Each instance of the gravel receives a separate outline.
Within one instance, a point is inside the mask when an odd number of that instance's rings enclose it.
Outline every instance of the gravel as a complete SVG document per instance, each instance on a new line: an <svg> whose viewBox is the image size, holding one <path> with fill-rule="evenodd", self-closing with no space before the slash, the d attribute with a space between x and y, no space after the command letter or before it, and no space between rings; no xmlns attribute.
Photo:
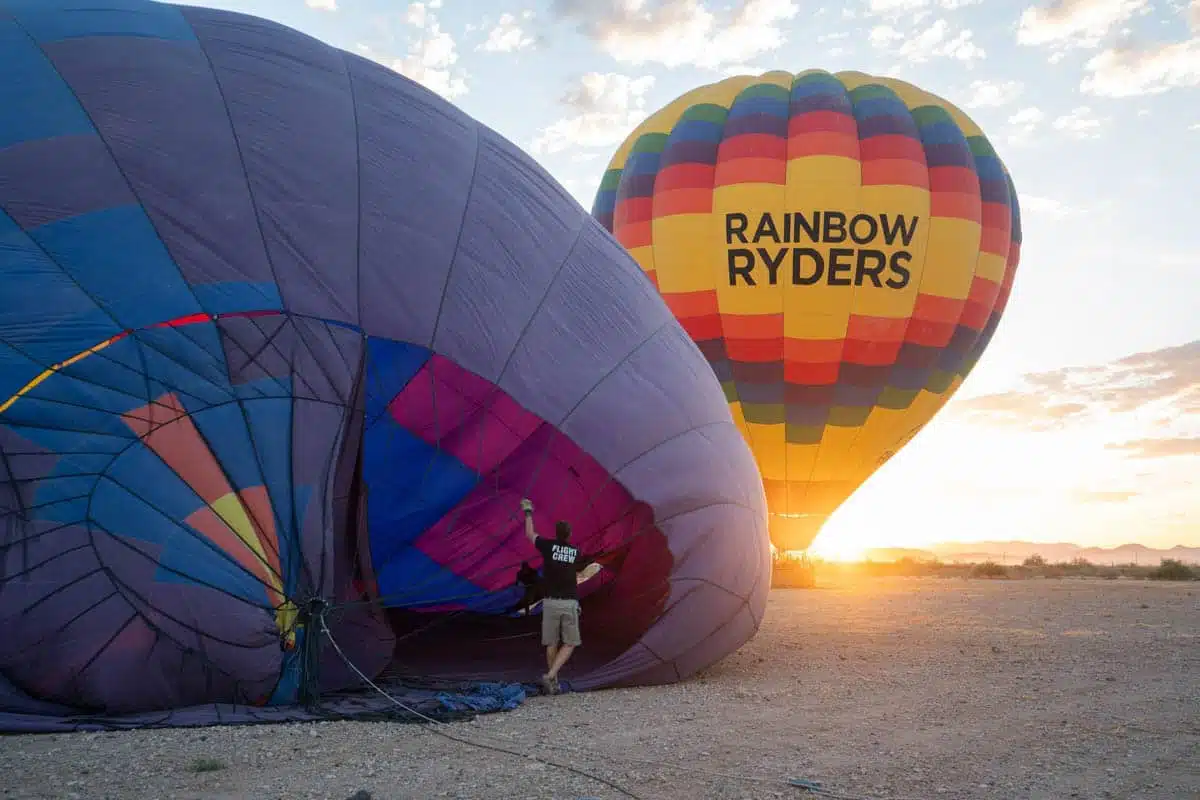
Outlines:
<svg viewBox="0 0 1200 800"><path fill-rule="evenodd" d="M1200 798L1200 585L1098 580L969 581L928 578L883 578L810 590L775 590L764 625L755 640L703 676L678 685L533 698L516 711L438 727L447 735L528 753L602 777L648 800L811 798L787 778L820 781L826 790L860 798L1022 798L1056 800L1075 798ZM28 798L316 798L378 800L409 798L617 798L623 795L600 781L534 760L464 744L418 726L375 722L332 722L291 725L0 737L0 796Z"/></svg>

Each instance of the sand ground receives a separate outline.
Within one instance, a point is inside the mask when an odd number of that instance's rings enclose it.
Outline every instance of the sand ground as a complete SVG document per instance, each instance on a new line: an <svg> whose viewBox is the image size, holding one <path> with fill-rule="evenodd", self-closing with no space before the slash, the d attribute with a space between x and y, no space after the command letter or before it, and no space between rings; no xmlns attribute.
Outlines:
<svg viewBox="0 0 1200 800"><path fill-rule="evenodd" d="M1200 585L1098 580L971 581L930 578L881 578L837 586L773 592L766 620L756 640L703 676L676 686L533 698L517 711L444 727L449 734L543 755L604 777L646 800L813 797L784 783L790 777L821 781L826 790L858 798L1117 798L1200 798ZM0 738L0 797L54 798L346 798L363 789L376 798L621 798L614 788L559 768L455 742L410 725L342 722L266 727ZM214 772L193 771L201 757L221 762ZM572 753L543 748L544 741L582 749ZM762 779L753 781L711 775L711 771Z"/></svg>

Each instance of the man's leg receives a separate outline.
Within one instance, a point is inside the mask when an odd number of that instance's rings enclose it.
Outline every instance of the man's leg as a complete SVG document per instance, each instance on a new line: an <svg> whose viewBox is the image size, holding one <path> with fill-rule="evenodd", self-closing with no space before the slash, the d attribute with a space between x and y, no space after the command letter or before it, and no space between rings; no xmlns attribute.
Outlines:
<svg viewBox="0 0 1200 800"><path fill-rule="evenodd" d="M557 689L555 680L550 677L550 671L562 652L560 647L562 623L564 611L560 608L560 604L548 601L543 603L542 616L542 643L546 647L547 665L547 672L543 675L542 682L543 686L548 693L554 693Z"/></svg>
<svg viewBox="0 0 1200 800"><path fill-rule="evenodd" d="M571 608L565 609L561 618L561 626L562 642L546 676L556 684L558 673L581 643L581 637L579 625L579 606L577 602Z"/></svg>
<svg viewBox="0 0 1200 800"><path fill-rule="evenodd" d="M548 676L553 680L557 680L558 673L572 655L575 647L568 645L564 645L559 648L557 653L550 666Z"/></svg>

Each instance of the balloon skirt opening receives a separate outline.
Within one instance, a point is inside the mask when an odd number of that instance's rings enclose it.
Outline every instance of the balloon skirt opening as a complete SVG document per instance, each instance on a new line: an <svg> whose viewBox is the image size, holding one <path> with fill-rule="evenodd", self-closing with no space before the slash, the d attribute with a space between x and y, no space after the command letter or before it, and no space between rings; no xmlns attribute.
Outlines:
<svg viewBox="0 0 1200 800"><path fill-rule="evenodd" d="M571 523L573 544L602 563L600 572L580 585L582 647L565 674L578 674L607 663L635 644L661 613L667 599L672 556L648 506L635 500L623 485L560 430L520 406L499 387L440 356L406 344L371 340L368 347L362 475L367 494L366 511L372 589L397 639L389 672L478 680L534 679L544 667L540 607L524 617L510 614L524 592L515 577L523 562L541 570L541 557L526 538L519 502L524 496L533 500L535 528L549 538L560 519Z"/></svg>

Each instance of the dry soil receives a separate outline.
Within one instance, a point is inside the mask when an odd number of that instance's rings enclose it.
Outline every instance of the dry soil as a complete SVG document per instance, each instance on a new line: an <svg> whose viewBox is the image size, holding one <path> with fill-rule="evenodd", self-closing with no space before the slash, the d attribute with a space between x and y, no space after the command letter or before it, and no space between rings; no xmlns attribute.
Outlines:
<svg viewBox="0 0 1200 800"><path fill-rule="evenodd" d="M444 726L447 734L529 753L600 776L646 800L814 797L785 783L789 777L820 781L826 791L862 798L1118 798L1200 798L1200 585L1092 580L972 581L901 577L807 590L775 590L761 632L747 647L695 680L664 687L533 698L515 712ZM460 743L407 724L338 722L287 726L11 737L0 739L0 797L50 798L347 798L362 790L374 798L617 798L617 789L565 769ZM196 772L199 759L210 759L214 771ZM571 752L547 748L547 742L574 748Z"/></svg>

